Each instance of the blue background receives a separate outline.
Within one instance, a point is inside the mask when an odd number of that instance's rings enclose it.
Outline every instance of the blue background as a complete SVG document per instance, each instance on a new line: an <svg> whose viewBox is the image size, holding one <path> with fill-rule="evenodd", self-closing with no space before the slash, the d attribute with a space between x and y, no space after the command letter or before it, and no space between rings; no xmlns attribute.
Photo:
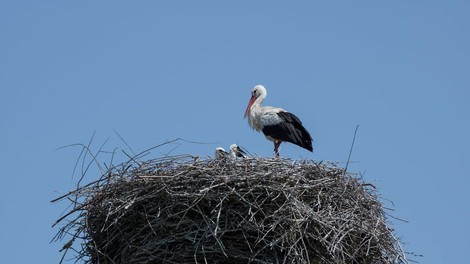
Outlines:
<svg viewBox="0 0 470 264"><path fill-rule="evenodd" d="M392 215L410 223L389 218L406 251L424 255L413 259L425 263L463 263L468 260L470 230L469 223L470 115L470 1L270 1L72 1L4 1L0 2L0 158L1 179L0 256L2 263L56 263L60 260L62 243L49 243L58 229L50 226L66 209L66 203L51 204L50 200L74 188L82 170L81 163L73 170L81 150L78 146L56 149L74 143L88 143L94 134L90 145L95 154L104 143L103 151L116 151L115 162L123 161L126 157L120 150L131 151L117 134L136 152L176 138L208 143L197 144L180 141L152 151L146 158L155 158L167 153L212 156L215 147L236 143L263 157L272 157L272 144L260 134L251 130L243 116L253 85L262 84L269 90L265 105L281 107L298 115L315 139L314 154L290 144L281 145L281 155L285 157L344 162L347 158L355 127L360 124L352 156L351 171L362 173L365 180L376 185L386 207L394 208ZM99 176L98 167L92 166L84 181L91 181ZM100 164L109 163L111 155L102 152L99 157Z"/></svg>

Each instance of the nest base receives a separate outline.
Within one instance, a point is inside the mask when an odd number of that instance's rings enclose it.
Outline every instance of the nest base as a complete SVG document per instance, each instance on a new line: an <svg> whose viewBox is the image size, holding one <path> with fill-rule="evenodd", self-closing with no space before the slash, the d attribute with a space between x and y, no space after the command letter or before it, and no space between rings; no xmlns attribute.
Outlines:
<svg viewBox="0 0 470 264"><path fill-rule="evenodd" d="M362 263L407 263L404 255L387 222L382 206L373 190L360 179L331 164L324 164L311 161L295 162L288 160L254 159L232 161L220 160L197 161L187 157L169 157L134 165L125 164L111 171L94 184L83 187L68 195L75 195L74 201L81 200L77 218L61 229L63 233L73 228L84 237L78 257L88 263Z"/></svg>

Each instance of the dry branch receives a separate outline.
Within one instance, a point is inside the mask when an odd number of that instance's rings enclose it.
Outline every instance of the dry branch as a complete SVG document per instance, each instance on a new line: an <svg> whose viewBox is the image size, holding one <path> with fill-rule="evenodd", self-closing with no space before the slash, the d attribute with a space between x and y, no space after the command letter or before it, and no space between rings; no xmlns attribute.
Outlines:
<svg viewBox="0 0 470 264"><path fill-rule="evenodd" d="M70 213L57 221L62 224L56 239L61 239L67 234L72 237L64 246L65 252L75 247L75 258L86 263L383 263L407 263L405 256L386 219L384 210L374 190L360 179L331 164L324 164L311 161L293 162L288 160L252 159L234 161L216 160L199 160L189 156L174 156L138 163L128 162L114 168L103 175L100 180L82 187L60 198L73 203Z"/></svg>

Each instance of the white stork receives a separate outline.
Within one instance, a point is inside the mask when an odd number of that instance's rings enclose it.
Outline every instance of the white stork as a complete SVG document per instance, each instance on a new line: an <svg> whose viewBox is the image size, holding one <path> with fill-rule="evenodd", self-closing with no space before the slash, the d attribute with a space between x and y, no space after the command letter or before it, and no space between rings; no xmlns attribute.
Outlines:
<svg viewBox="0 0 470 264"><path fill-rule="evenodd" d="M277 108L268 106L261 106L261 104L266 97L267 92L264 86L260 85L256 85L251 92L252 95L245 112L244 117L248 117L248 123L254 130L263 132L267 139L274 142L274 146L275 158L279 157L279 146L284 141L292 143L313 152L312 142L313 140L308 131L303 126L298 117L293 114L288 112L281 108Z"/></svg>
<svg viewBox="0 0 470 264"><path fill-rule="evenodd" d="M248 157L245 151L244 151L236 144L232 144L230 147L230 153L233 159L241 158L248 158Z"/></svg>
<svg viewBox="0 0 470 264"><path fill-rule="evenodd" d="M221 147L217 147L215 150L215 159L221 160L226 159L229 157L229 153L228 153Z"/></svg>

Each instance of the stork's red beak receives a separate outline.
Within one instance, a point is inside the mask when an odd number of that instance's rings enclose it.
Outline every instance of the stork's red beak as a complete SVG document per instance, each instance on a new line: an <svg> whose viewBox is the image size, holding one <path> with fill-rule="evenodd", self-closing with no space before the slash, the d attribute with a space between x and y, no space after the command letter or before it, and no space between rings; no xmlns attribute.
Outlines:
<svg viewBox="0 0 470 264"><path fill-rule="evenodd" d="M245 119L247 115L250 110L251 107L256 99L256 97L254 96L252 96L249 102L244 115L244 117Z"/></svg>

